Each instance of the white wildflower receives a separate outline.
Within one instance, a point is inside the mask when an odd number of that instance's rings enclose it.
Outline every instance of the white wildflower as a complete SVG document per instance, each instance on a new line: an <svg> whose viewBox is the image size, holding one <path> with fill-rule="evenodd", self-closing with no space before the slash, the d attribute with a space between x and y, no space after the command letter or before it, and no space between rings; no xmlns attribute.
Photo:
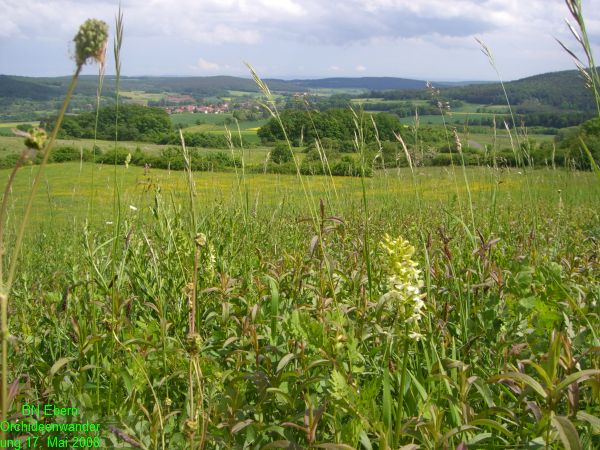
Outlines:
<svg viewBox="0 0 600 450"><path fill-rule="evenodd" d="M419 323L424 313L425 303L421 291L424 285L418 265L412 258L415 252L414 247L407 241L400 237L395 239L386 234L381 244L388 259L388 279L389 291L382 296L382 301L389 311L395 313L398 320L407 324L409 331L408 338L418 341L422 336L419 330Z"/></svg>

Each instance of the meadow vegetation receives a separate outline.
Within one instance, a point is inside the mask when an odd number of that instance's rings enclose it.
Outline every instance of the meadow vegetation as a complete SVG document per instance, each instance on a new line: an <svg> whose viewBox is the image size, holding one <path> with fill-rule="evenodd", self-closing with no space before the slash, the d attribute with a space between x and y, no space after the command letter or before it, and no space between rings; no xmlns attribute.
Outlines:
<svg viewBox="0 0 600 450"><path fill-rule="evenodd" d="M509 146L499 147L495 126L483 145L471 145L468 130L403 126L396 115L372 114L360 109L280 109L283 103L250 68L269 119L258 134L269 146L248 147L234 125L218 135L226 143L220 151L201 149L194 132L174 131L161 119L174 142L148 151L125 147L119 140L121 114L129 108L117 103L114 114L100 120L102 109L92 114L94 135L116 133L112 145L91 141L91 148L55 145L61 122L75 123L64 113L82 65L92 58L102 63L103 26L93 21L84 24L95 44L76 46L76 71L48 141L40 130L31 128L21 149L4 151L13 162L0 170L7 183L0 215L0 270L2 310L2 420L43 423L77 421L81 418L21 415L22 404L52 404L77 408L84 420L101 424L102 448L183 449L467 449L471 448L592 449L600 447L600 187L598 167L598 118L559 134L557 140L532 141L512 120L504 126ZM118 100L122 17L118 15L115 40ZM567 2L583 36L585 30L577 1ZM12 431L2 437L25 440L27 432ZM594 87L599 87L595 69L589 69Z"/></svg>

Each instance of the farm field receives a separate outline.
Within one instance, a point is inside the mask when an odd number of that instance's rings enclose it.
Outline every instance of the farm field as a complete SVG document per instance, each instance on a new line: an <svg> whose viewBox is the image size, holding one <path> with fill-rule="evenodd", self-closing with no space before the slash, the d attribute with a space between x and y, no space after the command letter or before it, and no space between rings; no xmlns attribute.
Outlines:
<svg viewBox="0 0 600 450"><path fill-rule="evenodd" d="M117 146L134 153L138 148L149 155L159 155L161 150L174 146L172 145L161 145L143 142L119 141ZM23 149L23 139L18 137L12 137L0 136L0 158L7 155L20 153ZM249 148L244 150L244 156L249 164L259 164L265 161L266 156L270 149L266 147L258 146ZM58 139L56 145L57 147L64 146L72 147L76 149L81 149L92 150L94 145L94 141L90 139ZM113 150L115 146L114 142L97 140L96 145L103 152L107 152ZM209 153L222 152L230 155L232 150L220 148L201 148L200 153ZM234 154L239 155L242 150L236 149Z"/></svg>
<svg viewBox="0 0 600 450"><path fill-rule="evenodd" d="M234 134L238 134L237 126L233 114L229 113L217 114L180 113L171 115L171 120L175 126L184 126L185 131L190 132L201 132L219 134L225 134L226 127ZM253 144L257 144L261 142L256 133L258 129L268 121L266 120L257 120L253 121L243 121L239 122L240 132L244 139ZM226 121L231 121L226 125Z"/></svg>
<svg viewBox="0 0 600 450"><path fill-rule="evenodd" d="M149 101L159 101L163 99L169 95L172 95L176 93L153 93L142 91L121 91L121 96L125 99L129 100L135 103L147 106Z"/></svg>
<svg viewBox="0 0 600 450"><path fill-rule="evenodd" d="M453 112L452 114L438 115L419 115L418 120L420 125L443 125L444 123L449 124L468 124L469 119L481 119L479 118L491 119L495 116L493 113L462 112L461 112ZM409 117L404 117L400 119L403 124L414 125L417 120L414 115Z"/></svg>
<svg viewBox="0 0 600 450"><path fill-rule="evenodd" d="M125 213L128 205L148 204L153 195L147 188L159 189L163 195L176 197L185 202L187 177L184 172L152 169L147 175L143 168L72 163L50 164L46 171L47 191L37 195L35 214L41 223L48 213L58 220L64 212L64 219L79 221L94 214L87 211L88 204L92 203L100 215L99 222L112 213L113 190L116 185L122 197L121 201ZM489 203L493 196L522 204L529 200L526 196L532 194L534 201L548 197L554 198L560 189L562 199L571 194L574 202L579 204L594 203L596 193L600 190L592 174L571 174L567 172L542 169L533 171L525 177L516 170L497 170L478 168L466 168L470 191L479 204ZM268 209L285 202L298 211L309 207L296 175L258 174L245 174L242 178L241 169L239 174L218 172L199 172L194 175L195 196L199 207L208 207L215 203L234 208L239 200L239 186L242 182L254 207ZM367 201L377 209L384 209L383 205L399 203L403 208L415 208L413 195L417 194L429 207L463 201L467 191L460 170L445 168L419 168L416 173L416 186L409 168L390 169L366 180ZM357 208L362 200L361 180L350 177L336 177L310 176L303 179L313 198L328 200L338 208L347 207ZM25 191L38 167L31 166L20 171L15 184L15 191ZM535 192L526 192L526 182L536 183ZM21 200L15 196L11 199L17 212ZM5 169L0 174L7 176L9 171ZM394 199L386 198L389 192ZM50 214L53 207L59 208Z"/></svg>

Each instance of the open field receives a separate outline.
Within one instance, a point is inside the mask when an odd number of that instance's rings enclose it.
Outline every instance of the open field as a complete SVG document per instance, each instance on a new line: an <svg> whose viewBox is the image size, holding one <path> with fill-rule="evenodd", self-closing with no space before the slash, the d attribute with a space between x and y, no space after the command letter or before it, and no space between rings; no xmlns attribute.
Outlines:
<svg viewBox="0 0 600 450"><path fill-rule="evenodd" d="M128 99L133 102L139 104L147 106L149 101L159 101L168 96L169 95L176 95L176 93L153 93L142 91L121 91L121 96Z"/></svg>
<svg viewBox="0 0 600 450"><path fill-rule="evenodd" d="M63 219L71 220L87 216L86 207L94 191L94 205L104 215L111 213L115 173L125 209L128 204L147 204L153 194L148 192L148 186L159 187L163 195L184 199L186 190L186 173L153 169L145 176L143 168L70 163L49 165L46 174L48 192L38 193L36 213L40 222L55 205L62 206L52 214L57 217L64 213ZM525 177L518 169L498 171L480 168L467 168L466 173L475 209L482 212L487 209L494 195L499 206L508 207L512 202L522 204L531 202L550 208L550 203L559 201L581 205L600 205L600 189L593 174L546 170L534 170ZM415 214L417 205L411 205L415 191L428 208L466 200L467 192L460 169L442 168L421 168L416 171L416 187L409 169L379 171L376 176L365 180L367 199L376 211L396 204L402 210L408 208ZM302 211L306 199L295 175L272 175L246 174L243 183L255 207L269 209L283 201ZM233 207L239 199L240 174L216 172L198 172L194 177L197 206L207 208L216 203ZM357 208L362 200L361 180L349 177L327 177L315 176L303 178L313 198L330 199L332 208ZM16 192L25 192L36 166L20 171L15 187ZM534 191L528 191L527 183L536 185ZM6 177L9 171L0 169L0 176ZM15 195L15 205L22 201Z"/></svg>
<svg viewBox="0 0 600 450"><path fill-rule="evenodd" d="M172 121L175 126L183 125L186 132L200 132L220 134L224 134L226 126L234 135L238 132L236 123L231 113L214 114L212 113L205 114L199 113L179 113L170 115ZM242 136L249 142L255 144L259 144L260 140L256 133L259 127L265 124L268 120L247 121L239 122L240 131ZM227 120L232 122L226 125Z"/></svg>
<svg viewBox="0 0 600 450"><path fill-rule="evenodd" d="M34 126L38 124L38 122L0 122L0 137L3 136L14 136L14 134L12 130L18 126L16 125L21 125L25 124Z"/></svg>
<svg viewBox="0 0 600 450"><path fill-rule="evenodd" d="M388 433L393 441L400 409L409 434L398 432L399 444L417 443L424 448L456 447L460 442L484 442L487 448L522 446L545 431L528 412L526 402L542 403L546 384L526 389L542 376L526 368L533 380L513 375L521 394L515 395L497 378L526 358L543 364L550 347L577 360L581 370L596 368L597 356L585 349L597 340L600 268L597 262L599 229L600 185L595 174L557 170L427 168L388 170L369 179L287 176L205 172L192 174L193 185L185 172L68 163L48 166L35 201L11 303L11 379L23 379L15 391L15 404L33 403L42 392L47 402L78 407L84 417L122 431L100 433L104 447L123 448L121 436L148 448L191 449L203 438L214 448L242 448L245 442L259 448L275 441L311 445L304 432L284 424L300 422L306 411L327 410L315 431L315 443L375 444ZM36 167L21 169L9 198L7 234L9 251ZM388 280L400 277L396 263L413 269L404 280L424 295L422 307L413 310L414 299ZM581 378L578 409L599 415L590 379ZM416 427L414 420L432 424L426 412L455 411L436 418L437 435ZM576 427L593 448L599 442L581 418ZM567 411L567 393L558 395L556 409ZM192 417L204 424L190 431ZM386 240L386 232L407 242ZM569 375L557 369L557 383ZM412 338L393 338L410 331ZM472 424L458 435L451 431ZM401 385L404 401L396 400ZM463 390L466 382L477 388Z"/></svg>
<svg viewBox="0 0 600 450"><path fill-rule="evenodd" d="M230 113L206 113L208 114L200 113L177 113L170 116L172 123L175 124L181 124L185 126L191 126L196 125L197 122L200 121L204 124L211 124L215 125L218 124L223 125L225 120L229 118L233 120L233 115Z"/></svg>
<svg viewBox="0 0 600 450"><path fill-rule="evenodd" d="M450 114L446 113L444 116L440 115L419 115L418 118L420 124L431 125L443 125L444 123L449 124L468 124L470 120L483 119L481 118L489 119L493 119L494 115L493 113L462 112L461 112L453 112ZM408 117L404 117L399 120L404 124L414 125L416 120L415 115Z"/></svg>
<svg viewBox="0 0 600 450"><path fill-rule="evenodd" d="M117 147L127 149L133 153L138 148L144 152L153 155L159 154L161 150L170 147L174 147L171 145L161 145L149 143L137 142L119 141ZM21 152L23 148L23 139L18 137L12 137L0 136L0 157ZM250 164L260 164L264 161L269 148L259 146L245 149L245 155L246 161ZM55 146L69 146L77 149L81 148L85 149L92 150L94 145L94 141L90 139L58 139ZM97 140L96 145L104 152L112 150L115 146L114 142ZM232 151L228 149L218 148L202 148L200 152L224 152L228 154ZM252 135L256 139L256 131L247 132L247 136L242 132L243 136L252 139Z"/></svg>

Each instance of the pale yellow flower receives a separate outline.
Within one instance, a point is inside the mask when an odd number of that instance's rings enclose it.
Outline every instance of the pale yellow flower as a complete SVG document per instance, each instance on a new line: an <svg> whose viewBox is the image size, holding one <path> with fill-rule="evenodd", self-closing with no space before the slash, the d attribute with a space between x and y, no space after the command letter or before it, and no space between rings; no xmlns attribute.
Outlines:
<svg viewBox="0 0 600 450"><path fill-rule="evenodd" d="M418 265L412 258L415 252L414 247L401 237L394 239L386 234L381 244L387 258L388 284L388 292L383 295L381 300L388 311L395 313L397 320L406 323L409 331L408 337L414 340L418 340L422 338L419 328L419 323L424 313L425 304L423 300L424 295L421 291L424 285Z"/></svg>

